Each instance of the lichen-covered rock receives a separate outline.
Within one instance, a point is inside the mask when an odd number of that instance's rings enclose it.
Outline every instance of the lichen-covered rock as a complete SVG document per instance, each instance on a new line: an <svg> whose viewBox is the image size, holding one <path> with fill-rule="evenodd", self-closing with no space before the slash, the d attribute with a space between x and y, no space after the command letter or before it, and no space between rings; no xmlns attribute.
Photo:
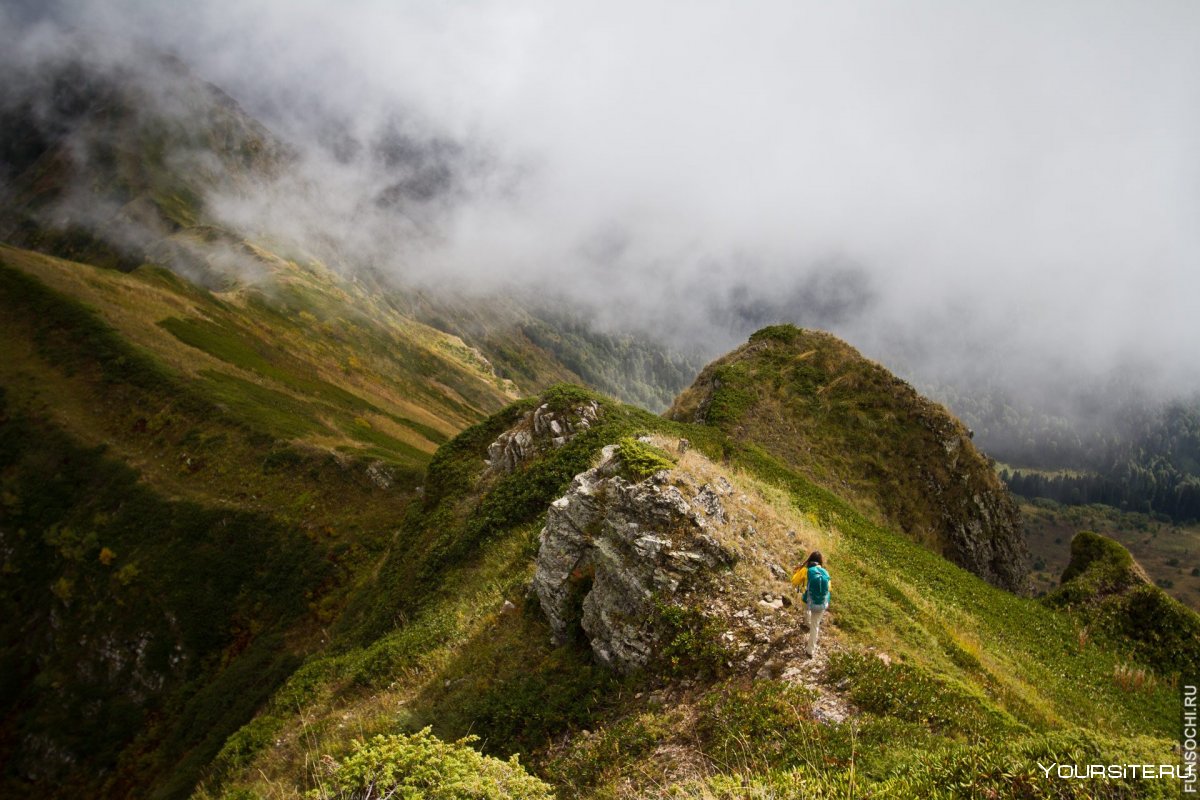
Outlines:
<svg viewBox="0 0 1200 800"><path fill-rule="evenodd" d="M545 403L524 415L515 426L501 434L488 448L488 471L495 474L505 474L511 472L534 455L542 447L559 447L595 423L601 410L597 402L590 401L565 411L555 410Z"/></svg>
<svg viewBox="0 0 1200 800"><path fill-rule="evenodd" d="M721 496L731 492L729 485L696 487L685 479L673 481L667 469L637 483L623 479L618 446L604 447L599 465L576 476L567 493L550 505L542 535L533 586L557 640L566 641L577 624L582 629L599 661L624 673L647 665L653 654L657 638L653 615L656 602L665 602L719 568L732 566L737 557L709 531L727 520Z"/></svg>
<svg viewBox="0 0 1200 800"><path fill-rule="evenodd" d="M375 461L368 465L366 469L366 476L374 486L382 490L389 490L394 484L395 480L394 475L390 468L383 461Z"/></svg>

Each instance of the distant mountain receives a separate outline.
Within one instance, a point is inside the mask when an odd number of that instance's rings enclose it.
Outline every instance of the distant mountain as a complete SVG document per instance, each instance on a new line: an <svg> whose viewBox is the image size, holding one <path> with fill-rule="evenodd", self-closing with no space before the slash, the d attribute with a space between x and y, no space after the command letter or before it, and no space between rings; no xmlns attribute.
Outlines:
<svg viewBox="0 0 1200 800"><path fill-rule="evenodd" d="M205 195L213 190L234 191L277 174L292 157L288 147L217 88L196 79L180 61L154 52L140 54L143 64L134 70L128 63L105 61L86 39L79 39L77 50L32 68L26 65L13 66L6 90L0 96L0 196L3 200L0 233L6 241L70 259L128 270L148 260L168 263L177 271L206 282L221 279L184 232L205 227Z"/></svg>
<svg viewBox="0 0 1200 800"><path fill-rule="evenodd" d="M1026 465L1005 469L1001 476L1013 492L1028 498L1044 498L1068 505L1102 504L1125 510L1149 514L1160 520L1190 525L1200 521L1200 408L1174 403L1155 414L1145 414L1139 425L1128 427L1111 442L1105 453L1088 460L1082 469L1031 469Z"/></svg>

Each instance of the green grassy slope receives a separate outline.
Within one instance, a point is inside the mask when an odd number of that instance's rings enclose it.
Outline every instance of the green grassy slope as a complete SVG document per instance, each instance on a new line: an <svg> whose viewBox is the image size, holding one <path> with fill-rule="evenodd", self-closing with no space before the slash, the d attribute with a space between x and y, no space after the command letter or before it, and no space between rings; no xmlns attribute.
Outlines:
<svg viewBox="0 0 1200 800"><path fill-rule="evenodd" d="M0 245L0 343L5 351L0 376L11 418L24 420L20 440L3 465L12 500L0 516L4 531L26 543L9 554L13 620L2 647L13 665L6 691L0 747L7 756L6 788L19 795L44 793L52 774L35 768L51 754L72 767L55 779L80 791L118 796L131 787L152 787L170 797L187 791L198 767L288 671L288 663L318 644L321 627L336 619L351 587L368 578L440 443L515 397L515 384L496 375L486 357L459 339L402 314L392 296L368 294L315 263L297 263L244 243L267 274L258 284L212 292L152 264L123 273ZM281 541L306 542L316 565L280 591L299 603L283 615L252 599L208 614L213 637L189 657L198 671L163 676L161 659L148 668L155 685L118 724L80 727L80 738L65 723L80 699L44 688L73 682L92 691L100 716L109 717L121 691L118 672L102 678L95 659L109 643L163 638L162 615L141 617L116 599L138 570L170 575L190 560L184 532L131 523L106 540L101 524L74 515L91 506L73 483L70 496L41 496L55 490L29 456L30 440L39 435L59 443L46 457L71 462L81 453L103 452L97 472L128 475L97 503L96 519L107 520L120 493L138 485L170 517L181 501L197 535L214 535L229 514L249 515ZM225 575L220 559L198 562L189 579L214 591L255 592L275 580L269 569ZM187 734L142 731L157 714L172 732L193 693L208 705L228 702L215 686L239 698L227 715L208 708ZM79 556L54 560L57 527L85 528ZM51 644L25 636L18 618L33 624L61 617L67 621ZM235 550L242 566L289 562L274 557L268 539L254 552ZM61 511L25 520L21 508L46 503ZM252 689L250 667L220 683L236 662L265 671ZM130 558L159 535L170 547L149 547L154 557ZM35 644L56 653L47 663L35 661ZM88 564L90 578L74 575L79 558ZM20 571L28 560L45 562L44 569ZM117 554L107 565L98 562L105 547ZM90 637L80 633L89 618L98 627ZM233 658L252 650L253 663Z"/></svg>
<svg viewBox="0 0 1200 800"><path fill-rule="evenodd" d="M483 751L502 758L514 753L564 797L1169 797L1175 788L1164 782L1048 782L1035 765L1041 763L1173 763L1170 749L1177 725L1176 672L1117 631L1090 629L1075 614L996 589L871 518L756 445L731 439L712 427L673 422L603 399L600 424L507 477L481 479L487 445L538 401L521 401L442 446L430 468L424 502L409 515L377 582L364 587L337 628L332 648L308 661L251 724L230 739L209 773L200 797L297 797L309 789L321 798L322 758L342 759L356 737L415 731L429 724L443 740L475 734ZM687 439L744 486L764 486L829 539L835 588L828 681L862 711L849 723L827 726L811 716L812 695L802 687L769 678L756 679L708 659L702 616L674 615L677 634L663 645L674 656L642 674L620 679L594 666L585 645L552 646L546 621L526 592L545 508L605 444L647 431ZM580 391L561 388L542 398L552 405L578 403Z"/></svg>
<svg viewBox="0 0 1200 800"><path fill-rule="evenodd" d="M936 552L1006 588L1024 589L1028 556L1019 528L1017 509L985 457L972 446L970 432L942 407L919 395L913 388L832 335L778 324L755 333L748 343L705 368L667 412L670 418L713 425L737 440L757 445L821 485L876 511L879 517Z"/></svg>
<svg viewBox="0 0 1200 800"><path fill-rule="evenodd" d="M279 277L261 287L216 294L201 290L165 271L147 266L126 275L0 246L0 266L8 274L6 298L16 312L27 307L26 295L42 283L61 296L90 305L101 323L185 380L199 394L266 435L331 446L355 454L372 454L398 464L420 467L434 448L451 434L512 398L512 387L494 375L479 356L455 338L386 311L375 312L364 299L347 294L332 275L313 264L305 267L273 258ZM11 329L14 352L37 331L28 326ZM94 357L81 345L79 359L83 363Z"/></svg>
<svg viewBox="0 0 1200 800"><path fill-rule="evenodd" d="M0 246L0 381L5 403L0 419L0 531L5 579L0 737L4 795L182 796L219 747L321 637L353 586L375 563L414 494L432 450L455 431L505 402L510 390L459 340L397 316L369 316L326 284L316 267L279 282L279 296L244 291L215 295L149 266L124 274Z"/></svg>
<svg viewBox="0 0 1200 800"><path fill-rule="evenodd" d="M0 698L0 737L6 757L0 781L7 797L78 793L91 796L118 796L155 787L154 796L179 796L229 732L236 729L297 662L297 654L283 639L308 613L310 603L326 590L338 571L326 547L269 515L169 499L144 485L129 467L6 404L0 410L0 469L3 475L3 522L0 533L5 590L0 597L0 646L4 683Z"/></svg>

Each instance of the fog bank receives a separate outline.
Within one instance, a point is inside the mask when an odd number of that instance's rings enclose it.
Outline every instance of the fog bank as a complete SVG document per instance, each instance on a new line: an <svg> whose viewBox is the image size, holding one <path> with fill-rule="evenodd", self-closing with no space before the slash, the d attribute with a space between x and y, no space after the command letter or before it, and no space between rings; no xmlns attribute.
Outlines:
<svg viewBox="0 0 1200 800"><path fill-rule="evenodd" d="M382 269L405 283L487 290L528 289L584 307L601 326L638 330L715 354L765 322L782 320L831 329L908 376L930 383L990 384L1052 404L1119 374L1150 392L1175 393L1200 390L1200 149L1200 5L1188 2L825 3L479 2L208 0L183 6L138 0L64 0L44 11L20 2L9 7L9 20L43 33L53 25L168 49L223 89L297 149L295 169L254 196L213 194L209 206L230 225L307 242L335 242L344 263Z"/></svg>

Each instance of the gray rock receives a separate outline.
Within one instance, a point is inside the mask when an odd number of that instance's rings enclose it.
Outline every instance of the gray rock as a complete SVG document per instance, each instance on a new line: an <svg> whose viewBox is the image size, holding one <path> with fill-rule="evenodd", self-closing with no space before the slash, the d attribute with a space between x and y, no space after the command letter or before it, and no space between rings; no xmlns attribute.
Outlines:
<svg viewBox="0 0 1200 800"><path fill-rule="evenodd" d="M580 432L589 428L599 417L600 407L594 400L567 411L552 410L548 404L543 404L525 415L509 430L501 434L489 447L486 461L488 472L494 474L506 474L512 472L538 452L549 447L562 447Z"/></svg>
<svg viewBox="0 0 1200 800"><path fill-rule="evenodd" d="M656 598L665 602L705 578L712 570L733 564L736 556L705 531L706 518L717 516L704 502L697 503L668 482L671 472L665 471L633 484L616 474L620 467L618 447L611 445L603 448L598 466L576 476L566 494L552 503L541 535L533 586L557 642L564 643L575 623L579 624L599 661L623 673L645 666L652 658L657 641L653 612Z"/></svg>
<svg viewBox="0 0 1200 800"><path fill-rule="evenodd" d="M705 511L707 515L714 518L723 523L727 521L726 512L717 494L709 484L704 484L698 492L694 501L698 507Z"/></svg>
<svg viewBox="0 0 1200 800"><path fill-rule="evenodd" d="M388 490L394 485L394 475L384 462L377 461L371 463L366 470L366 475L373 485L382 490Z"/></svg>

